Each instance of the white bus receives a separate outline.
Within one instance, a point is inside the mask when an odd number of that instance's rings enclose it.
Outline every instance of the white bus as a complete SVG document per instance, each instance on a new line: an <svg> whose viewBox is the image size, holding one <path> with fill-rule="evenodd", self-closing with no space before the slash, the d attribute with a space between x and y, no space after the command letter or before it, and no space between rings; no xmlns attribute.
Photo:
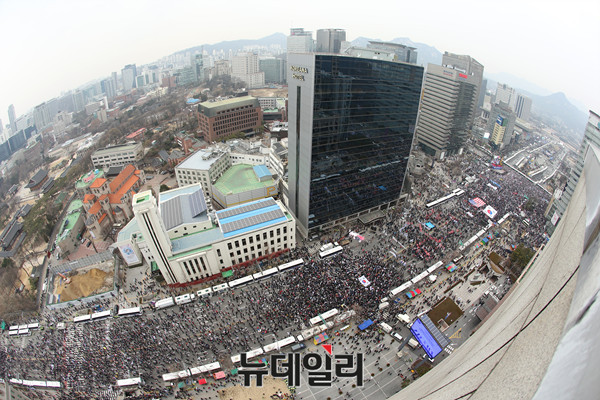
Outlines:
<svg viewBox="0 0 600 400"><path fill-rule="evenodd" d="M18 335L21 336L26 335L30 335L31 333L29 329L25 328L26 329L19 329L18 331Z"/></svg>
<svg viewBox="0 0 600 400"><path fill-rule="evenodd" d="M87 314L86 315L78 316L74 318L73 322L76 323L82 322L86 322L91 320L91 315Z"/></svg>
<svg viewBox="0 0 600 400"><path fill-rule="evenodd" d="M228 289L229 287L227 283L223 283L212 287L212 291L215 293L216 293L223 290Z"/></svg>
<svg viewBox="0 0 600 400"><path fill-rule="evenodd" d="M125 317L138 316L142 315L142 312L141 307L135 307L131 308L126 308L120 309L117 315L120 317Z"/></svg>
<svg viewBox="0 0 600 400"><path fill-rule="evenodd" d="M277 273L278 271L277 267L273 267L273 268L268 269L262 272L262 279L267 278Z"/></svg>
<svg viewBox="0 0 600 400"><path fill-rule="evenodd" d="M99 320L107 318L111 316L111 311L109 310L105 311L103 311L94 313L91 315L91 319L95 321L95 320Z"/></svg>
<svg viewBox="0 0 600 400"><path fill-rule="evenodd" d="M338 245L339 246L334 247L330 249L319 253L319 257L322 259L335 255L342 252L343 251L343 247Z"/></svg>
<svg viewBox="0 0 600 400"><path fill-rule="evenodd" d="M186 294L182 295L175 297L175 302L177 305L181 305L190 303L195 299L195 295L193 294Z"/></svg>
<svg viewBox="0 0 600 400"><path fill-rule="evenodd" d="M212 288L208 288L197 291L197 296L199 297L203 297L208 296L212 294Z"/></svg>
<svg viewBox="0 0 600 400"><path fill-rule="evenodd" d="M391 290L390 295L390 297L394 297L403 292L413 284L411 283L413 282L409 281L396 288Z"/></svg>
<svg viewBox="0 0 600 400"><path fill-rule="evenodd" d="M329 310L310 319L309 321L312 326L316 325L323 322L323 321L336 315L339 313L338 309L334 308L334 309Z"/></svg>
<svg viewBox="0 0 600 400"><path fill-rule="evenodd" d="M32 323L27 325L27 328L31 330L32 329L38 329L39 327L39 323L35 322L37 323Z"/></svg>
<svg viewBox="0 0 600 400"><path fill-rule="evenodd" d="M253 282L253 278L251 274L246 276L229 282L229 287L231 288L242 287L248 284Z"/></svg>
<svg viewBox="0 0 600 400"><path fill-rule="evenodd" d="M155 309L158 309L156 310L167 308L175 305L175 303L172 297L167 297L167 298L156 301L154 305Z"/></svg>
<svg viewBox="0 0 600 400"><path fill-rule="evenodd" d="M304 260L301 258L290 262L282 264L277 267L280 272L284 272L291 269L304 265Z"/></svg>

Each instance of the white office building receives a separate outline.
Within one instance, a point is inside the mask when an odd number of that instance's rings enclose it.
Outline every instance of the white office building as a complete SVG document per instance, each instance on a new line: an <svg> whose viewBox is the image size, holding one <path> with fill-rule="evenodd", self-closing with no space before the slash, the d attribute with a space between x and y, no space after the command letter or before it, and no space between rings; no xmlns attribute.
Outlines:
<svg viewBox="0 0 600 400"><path fill-rule="evenodd" d="M111 146L95 151L91 156L92 162L95 168L107 168L113 166L132 164L136 165L144 156L142 143L127 143L125 144Z"/></svg>
<svg viewBox="0 0 600 400"><path fill-rule="evenodd" d="M173 284L198 281L210 277L232 267L264 258L273 253L295 248L295 220L282 203L271 198L263 199L212 213L206 205L201 185L197 184L160 193L158 202L151 191L137 193L132 200L135 217L119 234L115 247L134 249L129 254L142 254L146 261L157 266L168 284Z"/></svg>

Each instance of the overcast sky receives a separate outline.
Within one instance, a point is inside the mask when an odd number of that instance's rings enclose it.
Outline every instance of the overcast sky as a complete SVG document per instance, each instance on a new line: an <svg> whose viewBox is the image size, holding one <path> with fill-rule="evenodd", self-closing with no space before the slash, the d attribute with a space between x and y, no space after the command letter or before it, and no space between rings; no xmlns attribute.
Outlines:
<svg viewBox="0 0 600 400"><path fill-rule="evenodd" d="M0 120L8 124L7 107L14 102L18 117L34 106L91 80L104 77L130 63L145 64L182 49L198 45L236 39L256 39L278 32L289 34L290 27L302 27L313 32L320 28L341 28L346 30L348 41L362 36L387 40L403 36L433 46L439 50L471 55L484 65L486 73L508 72L554 92L561 91L590 109L600 111L600 0L564 0L444 1L372 1L358 2L330 0L276 1L215 1L89 0L65 1L43 0L0 0Z"/></svg>

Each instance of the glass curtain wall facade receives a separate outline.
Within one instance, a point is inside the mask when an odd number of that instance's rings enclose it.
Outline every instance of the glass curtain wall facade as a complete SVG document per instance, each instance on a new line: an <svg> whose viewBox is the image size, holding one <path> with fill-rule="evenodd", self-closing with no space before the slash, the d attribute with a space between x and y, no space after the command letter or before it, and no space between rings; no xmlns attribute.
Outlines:
<svg viewBox="0 0 600 400"><path fill-rule="evenodd" d="M313 76L307 80L312 87L294 88L294 80L288 78L290 96L294 98L295 112L290 121L290 136L298 135L290 140L290 151L294 157L291 173L297 175L290 180L291 197L300 196L307 190L309 194L308 211L294 210L303 206L298 197L291 199L290 204L295 213L308 216L307 226L309 230L382 205L396 201L400 196L415 130L423 73L423 67L402 63L342 56L313 54L314 60ZM300 104L301 90L312 89L312 104ZM301 126L302 114L307 111L312 113L312 126ZM309 154L310 171L299 167L299 160ZM310 179L302 179L302 174L308 174Z"/></svg>

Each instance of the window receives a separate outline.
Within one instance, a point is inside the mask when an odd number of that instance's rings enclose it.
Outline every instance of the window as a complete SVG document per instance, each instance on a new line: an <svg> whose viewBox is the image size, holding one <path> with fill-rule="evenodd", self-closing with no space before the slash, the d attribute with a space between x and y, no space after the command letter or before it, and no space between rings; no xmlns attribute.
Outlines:
<svg viewBox="0 0 600 400"><path fill-rule="evenodd" d="M270 230L269 234L270 232L270 238L273 238L274 236L274 231L272 230Z"/></svg>
<svg viewBox="0 0 600 400"><path fill-rule="evenodd" d="M286 234L287 232L287 226L284 226L283 229L283 233Z"/></svg>
<svg viewBox="0 0 600 400"><path fill-rule="evenodd" d="M281 233L281 229L279 228L277 228L277 233L276 231L277 235L278 237Z"/></svg>
<svg viewBox="0 0 600 400"><path fill-rule="evenodd" d="M238 256L241 255L241 250L237 250L237 254Z"/></svg>
<svg viewBox="0 0 600 400"><path fill-rule="evenodd" d="M217 249L217 254L220 258L221 256L221 250L219 249Z"/></svg>
<svg viewBox="0 0 600 400"><path fill-rule="evenodd" d="M265 239L266 241L267 237L267 232L264 232L263 235L263 239Z"/></svg>
<svg viewBox="0 0 600 400"><path fill-rule="evenodd" d="M243 238L242 241L242 245L245 246L247 245L247 242L245 238Z"/></svg>
<svg viewBox="0 0 600 400"><path fill-rule="evenodd" d="M253 238L251 235L249 238L249 243L252 244L253 244Z"/></svg>
<svg viewBox="0 0 600 400"><path fill-rule="evenodd" d="M227 245L228 245L228 250L232 250L232 245L230 241Z"/></svg>

